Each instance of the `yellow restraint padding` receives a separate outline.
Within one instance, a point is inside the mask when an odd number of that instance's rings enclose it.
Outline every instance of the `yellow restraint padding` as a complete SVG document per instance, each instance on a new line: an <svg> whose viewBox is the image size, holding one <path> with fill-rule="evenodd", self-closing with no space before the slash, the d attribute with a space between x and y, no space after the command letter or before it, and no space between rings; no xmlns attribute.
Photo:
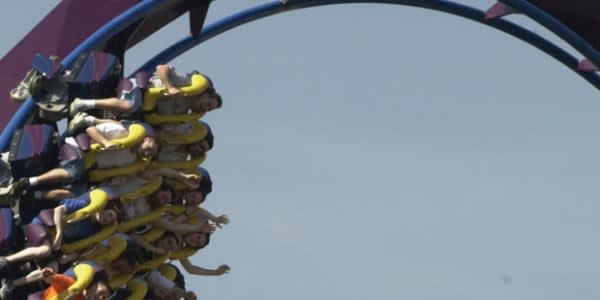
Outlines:
<svg viewBox="0 0 600 300"><path fill-rule="evenodd" d="M162 237L166 231L166 230L160 227L154 226L149 230L142 235L142 237L146 242L151 243L156 241ZM185 206L181 205L169 205L164 211L172 215L179 215L184 213L185 211Z"/></svg>
<svg viewBox="0 0 600 300"><path fill-rule="evenodd" d="M127 232L131 230L136 227L149 223L157 219L161 216L165 209L165 206L154 210L148 213L136 218L126 221L120 223L118 229L119 232Z"/></svg>
<svg viewBox="0 0 600 300"><path fill-rule="evenodd" d="M151 113L144 115L144 121L149 124L154 125L169 123L171 124L180 123L194 122L203 117L206 113L198 113L180 114L166 115L162 115L155 113Z"/></svg>
<svg viewBox="0 0 600 300"><path fill-rule="evenodd" d="M149 271L157 268L162 264L169 259L170 255L170 252L167 252L166 254L158 256L152 259L145 262L136 269L136 272L140 272Z"/></svg>
<svg viewBox="0 0 600 300"><path fill-rule="evenodd" d="M116 231L118 227L117 223L104 227L100 232L99 232L89 237L71 243L65 244L62 247L63 253L68 254L80 250L89 248L102 241L106 239L110 236Z"/></svg>
<svg viewBox="0 0 600 300"><path fill-rule="evenodd" d="M125 137L109 141L116 145L118 149L129 148L142 142L146 135L146 132L144 126L135 123L128 126L128 135ZM100 151L104 151L102 145L98 143L92 143L90 146L90 150L96 152Z"/></svg>
<svg viewBox="0 0 600 300"><path fill-rule="evenodd" d="M185 212L186 206L182 205L170 205L166 210L170 215L177 216L182 214Z"/></svg>
<svg viewBox="0 0 600 300"><path fill-rule="evenodd" d="M152 161L150 167L154 169L161 168L167 168L179 170L187 170L196 169L199 165L203 163L206 158L206 153L186 161L164 162L156 161Z"/></svg>
<svg viewBox="0 0 600 300"><path fill-rule="evenodd" d="M166 264L161 264L158 269L162 276L170 280L170 281L174 281L177 275L177 270L172 265Z"/></svg>
<svg viewBox="0 0 600 300"><path fill-rule="evenodd" d="M162 144L190 144L198 142L205 138L208 132L207 127L203 125L198 122L191 122L191 133L181 135L179 134L165 135L161 135L159 141Z"/></svg>
<svg viewBox="0 0 600 300"><path fill-rule="evenodd" d="M127 166L117 168L101 169L94 169L89 172L89 182L100 182L113 177L120 176L125 176L134 174L144 170L148 166L150 165L150 162L143 160L138 159L136 162Z"/></svg>
<svg viewBox="0 0 600 300"><path fill-rule="evenodd" d="M147 293L148 289L148 287L145 281L140 279L132 279L127 283L127 287L130 292L130 295L125 299L128 300L143 300Z"/></svg>
<svg viewBox="0 0 600 300"><path fill-rule="evenodd" d="M169 257L170 259L175 260L186 258L187 258L195 254L199 249L196 248L187 247L174 251L172 251L170 256Z"/></svg>
<svg viewBox="0 0 600 300"><path fill-rule="evenodd" d="M105 265L113 261L117 258L126 250L128 243L126 239L123 235L117 234L111 237L108 242L109 246L103 253L97 255L95 259L99 264Z"/></svg>
<svg viewBox="0 0 600 300"><path fill-rule="evenodd" d="M187 247L180 249L171 252L170 259L175 260L186 258L191 256L195 254L198 250L197 248ZM200 224L200 222L199 218L195 217L191 217L187 220L186 224L195 225ZM173 208L174 211L178 208ZM185 210L184 206L182 208Z"/></svg>
<svg viewBox="0 0 600 300"><path fill-rule="evenodd" d="M130 280L133 277L133 273L124 273L117 276L112 277L109 279L109 283L108 285L114 290L124 287Z"/></svg>
<svg viewBox="0 0 600 300"><path fill-rule="evenodd" d="M104 208L108 201L108 194L102 190L98 189L93 189L89 194L90 201L87 206L74 212L70 214L65 217L65 222L69 223L78 221L88 217L100 211Z"/></svg>
<svg viewBox="0 0 600 300"><path fill-rule="evenodd" d="M80 293L90 285L93 280L95 271L93 266L84 263L80 263L75 266L73 270L75 274L75 282L65 290L60 293L56 299L61 300L65 299L71 295L76 295Z"/></svg>
<svg viewBox="0 0 600 300"><path fill-rule="evenodd" d="M177 96L192 96L199 95L207 89L209 85L208 80L203 76L199 74L194 74L191 78L191 83L189 86L181 87L180 89L182 94ZM147 89L144 95L142 110L146 112L153 110L159 98L164 97L167 89L163 87L152 87ZM167 99L162 101L169 101Z"/></svg>
<svg viewBox="0 0 600 300"><path fill-rule="evenodd" d="M162 237L166 231L166 230L160 227L154 226L149 230L142 235L142 237L146 242L151 243L156 241Z"/></svg>
<svg viewBox="0 0 600 300"><path fill-rule="evenodd" d="M185 184L177 180L169 178L165 178L165 181L167 185L173 188L176 192L187 191L193 190ZM182 172L182 173L189 174L195 174L201 177L202 176L198 171L197 165L192 168L183 168L178 170Z"/></svg>
<svg viewBox="0 0 600 300"><path fill-rule="evenodd" d="M117 149L130 148L142 142L146 135L146 131L144 127L140 124L131 124L128 128L128 135L125 137L119 139L111 140L113 144L117 145ZM92 143L90 146L90 151L87 152L84 157L84 167L87 169L91 168L94 164L96 160L96 152L103 151L111 151L115 149L108 150L104 150L101 144L97 143Z"/></svg>
<svg viewBox="0 0 600 300"><path fill-rule="evenodd" d="M127 193L120 197L122 203L126 204L134 200L142 197L146 197L153 193L161 187L162 181L162 176L157 176L147 183L141 187L133 191Z"/></svg>

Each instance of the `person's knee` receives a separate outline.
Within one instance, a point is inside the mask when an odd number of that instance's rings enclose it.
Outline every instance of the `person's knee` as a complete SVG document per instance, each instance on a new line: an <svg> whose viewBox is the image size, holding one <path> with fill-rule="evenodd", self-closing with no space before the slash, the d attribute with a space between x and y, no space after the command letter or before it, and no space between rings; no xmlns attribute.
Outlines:
<svg viewBox="0 0 600 300"><path fill-rule="evenodd" d="M168 73L170 69L169 65L163 64L161 65L157 65L156 68L156 72L157 74L164 73Z"/></svg>
<svg viewBox="0 0 600 300"><path fill-rule="evenodd" d="M81 159L75 159L77 160L72 160L67 162L63 165L63 169L66 173L67 181L73 182L79 180L83 175L84 171L83 160Z"/></svg>
<svg viewBox="0 0 600 300"><path fill-rule="evenodd" d="M52 254L52 250L50 246L48 245L41 245L43 246L39 246L37 250L37 256L41 258L50 256Z"/></svg>

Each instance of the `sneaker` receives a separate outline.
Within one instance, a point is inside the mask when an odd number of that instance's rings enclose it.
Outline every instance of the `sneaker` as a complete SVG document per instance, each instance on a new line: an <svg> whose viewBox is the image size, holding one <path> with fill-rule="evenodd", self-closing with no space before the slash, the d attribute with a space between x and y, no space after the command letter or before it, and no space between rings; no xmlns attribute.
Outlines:
<svg viewBox="0 0 600 300"><path fill-rule="evenodd" d="M11 296L15 288L14 284L6 279L2 279L2 286L0 289L0 299L4 300L7 299L11 298Z"/></svg>
<svg viewBox="0 0 600 300"><path fill-rule="evenodd" d="M84 110L84 108L83 104L79 98L74 98L71 102L70 106L70 110L69 112L71 116L73 116L77 114L79 112Z"/></svg>
<svg viewBox="0 0 600 300"><path fill-rule="evenodd" d="M19 179L10 186L12 190L12 194L17 197L23 195L31 186L29 182L29 178L28 177L24 177Z"/></svg>
<svg viewBox="0 0 600 300"><path fill-rule="evenodd" d="M8 262L6 258L2 256L0 256L0 271L2 271L7 265L8 267ZM4 282L2 282L3 284L4 286Z"/></svg>
<svg viewBox="0 0 600 300"><path fill-rule="evenodd" d="M72 134L79 129L84 128L86 128L92 125L87 119L88 115L88 114L84 112L78 112L69 123L68 128L68 132L66 132L70 135Z"/></svg>
<svg viewBox="0 0 600 300"><path fill-rule="evenodd" d="M14 194L13 194L11 185L7 187L1 187L0 190L0 207L8 207L12 206L15 202Z"/></svg>

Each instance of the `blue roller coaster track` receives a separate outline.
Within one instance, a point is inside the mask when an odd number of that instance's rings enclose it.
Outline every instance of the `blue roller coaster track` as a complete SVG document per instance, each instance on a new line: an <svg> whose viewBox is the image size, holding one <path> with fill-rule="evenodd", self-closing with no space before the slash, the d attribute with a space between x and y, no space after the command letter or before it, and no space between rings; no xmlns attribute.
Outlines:
<svg viewBox="0 0 600 300"><path fill-rule="evenodd" d="M189 50L206 41L239 26L273 15L300 9L329 5L358 3L375 4L391 4L418 7L447 13L468 19L504 32L529 44L549 55L582 77L591 84L600 90L600 76L593 72L581 72L576 69L580 59L558 45L519 25L504 19L486 20L484 12L478 9L454 2L441 0L290 0L287 5L283 5L278 1L269 2L231 15L204 27L198 39L194 39L191 35L175 43L152 58L138 69L148 71L158 64L170 61ZM524 0L502 0L502 2L527 16L552 32L594 64L600 67L600 53L587 42L566 26L556 19L542 10ZM77 58L83 53L93 49L110 38L113 33L121 30L141 19L144 15L169 0L145 0L131 8L105 25L87 39L60 62L67 69L71 67ZM0 136L0 146L3 150L7 149L11 136L15 129L22 127L34 108L33 99L28 99L20 108L10 121Z"/></svg>

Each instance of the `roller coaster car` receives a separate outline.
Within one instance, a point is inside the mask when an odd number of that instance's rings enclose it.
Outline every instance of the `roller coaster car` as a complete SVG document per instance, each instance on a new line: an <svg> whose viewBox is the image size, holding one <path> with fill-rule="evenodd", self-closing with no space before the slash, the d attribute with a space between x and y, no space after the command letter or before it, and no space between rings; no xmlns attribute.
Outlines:
<svg viewBox="0 0 600 300"><path fill-rule="evenodd" d="M153 193L161 187L162 181L162 177L159 176L154 178L149 182L133 191L128 192L120 197L120 201L124 203L128 203L138 198L146 197Z"/></svg>
<svg viewBox="0 0 600 300"><path fill-rule="evenodd" d="M201 122L196 121L194 122L185 123L185 124L189 130L187 130L186 134L161 134L159 140L160 144L192 144L200 141L204 139L207 135L209 131L208 127Z"/></svg>
<svg viewBox="0 0 600 300"><path fill-rule="evenodd" d="M64 253L66 254L81 250L88 249L95 244L100 242L106 239L116 232L118 225L117 223L103 227L101 231L95 234L84 239L79 240L68 244L64 244L62 248Z"/></svg>
<svg viewBox="0 0 600 300"><path fill-rule="evenodd" d="M76 97L85 98L102 98L115 96L115 89L121 77L122 67L119 61L114 55L102 52L93 51L81 55L70 70L65 70L52 59L38 53L33 59L33 70L41 75L35 90L30 92L39 109L39 114L42 119L53 121L57 121L68 116L68 108L69 100Z"/></svg>
<svg viewBox="0 0 600 300"><path fill-rule="evenodd" d="M93 189L89 194L89 204L86 206L76 211L69 214L64 217L65 222L69 223L76 222L89 217L96 213L100 211L105 207L108 202L109 198L107 193L102 190L98 189ZM38 216L46 226L55 226L54 221L54 208L41 210Z"/></svg>
<svg viewBox="0 0 600 300"><path fill-rule="evenodd" d="M69 288L59 294L54 300L58 300L63 299L70 298L74 295L80 294L85 289L92 283L96 270L98 266L91 263L83 262L74 266L73 270L75 281Z"/></svg>
<svg viewBox="0 0 600 300"><path fill-rule="evenodd" d="M57 132L54 126L44 124L35 124L31 125L26 125L22 128L15 131L12 137L9 151L8 160L13 179L15 180L23 177L27 177L39 175L55 167L58 163L58 149Z"/></svg>
<svg viewBox="0 0 600 300"><path fill-rule="evenodd" d="M130 220L121 222L117 230L120 232L128 232L139 226L149 223L161 217L161 216L166 209L166 207L161 207L163 208L158 208L151 211L143 215Z"/></svg>
<svg viewBox="0 0 600 300"><path fill-rule="evenodd" d="M203 154L185 161L164 162L158 161L152 161L150 167L154 169L164 168L168 168L185 171L189 170L191 174L195 168L196 168L204 162L206 158L206 153ZM176 180L168 180L170 185L176 187L176 189L182 189L186 187L184 184Z"/></svg>
<svg viewBox="0 0 600 300"><path fill-rule="evenodd" d="M208 79L204 76L200 74L194 74L191 78L191 85L180 88L182 93L180 96L194 96L202 94L210 85ZM164 97L168 97L169 96L164 96L166 92L166 88L162 87L151 87L145 91L144 102L142 107L142 111L149 112L153 110L160 99Z"/></svg>
<svg viewBox="0 0 600 300"><path fill-rule="evenodd" d="M119 289L116 293L115 299L136 300L140 300L144 299L148 291L148 287L147 283L143 280L134 278L127 282L126 287Z"/></svg>
<svg viewBox="0 0 600 300"><path fill-rule="evenodd" d="M141 171L147 167L151 162L139 159L132 164L126 166L110 168L92 168L96 162L97 156L99 152L108 151L117 154L117 151L130 148L141 143L146 135L146 131L143 125L137 124L133 124L128 127L129 136L111 141L118 147L118 149L104 150L100 144L95 143L89 144L89 151L86 152L84 158L84 165L86 169L92 169L89 173L89 180L92 182L99 182L112 177L130 175Z"/></svg>
<svg viewBox="0 0 600 300"><path fill-rule="evenodd" d="M119 285L110 287L117 290L109 299L140 300L144 300L148 291L148 286L146 282L141 279L134 278L129 280L126 284L121 282L118 282ZM115 281L113 284L117 284Z"/></svg>
<svg viewBox="0 0 600 300"><path fill-rule="evenodd" d="M121 234L115 234L109 238L109 239L97 244L91 249L85 253L82 254L82 257L96 261L102 265L105 265L113 261L121 255L126 249L128 245L128 242L125 236Z"/></svg>
<svg viewBox="0 0 600 300"><path fill-rule="evenodd" d="M141 110L146 113L144 116L144 121L149 124L156 125L168 123L177 123L194 122L203 117L205 113L173 114L175 115L163 115L153 112L152 112L155 108L158 101L168 101L170 100L165 98L170 96L164 96L165 92L165 88L154 87L146 89L144 96L144 102ZM206 91L210 86L209 80L204 76L200 74L194 74L191 79L191 85L181 88L182 94L179 96L187 97L199 95Z"/></svg>

